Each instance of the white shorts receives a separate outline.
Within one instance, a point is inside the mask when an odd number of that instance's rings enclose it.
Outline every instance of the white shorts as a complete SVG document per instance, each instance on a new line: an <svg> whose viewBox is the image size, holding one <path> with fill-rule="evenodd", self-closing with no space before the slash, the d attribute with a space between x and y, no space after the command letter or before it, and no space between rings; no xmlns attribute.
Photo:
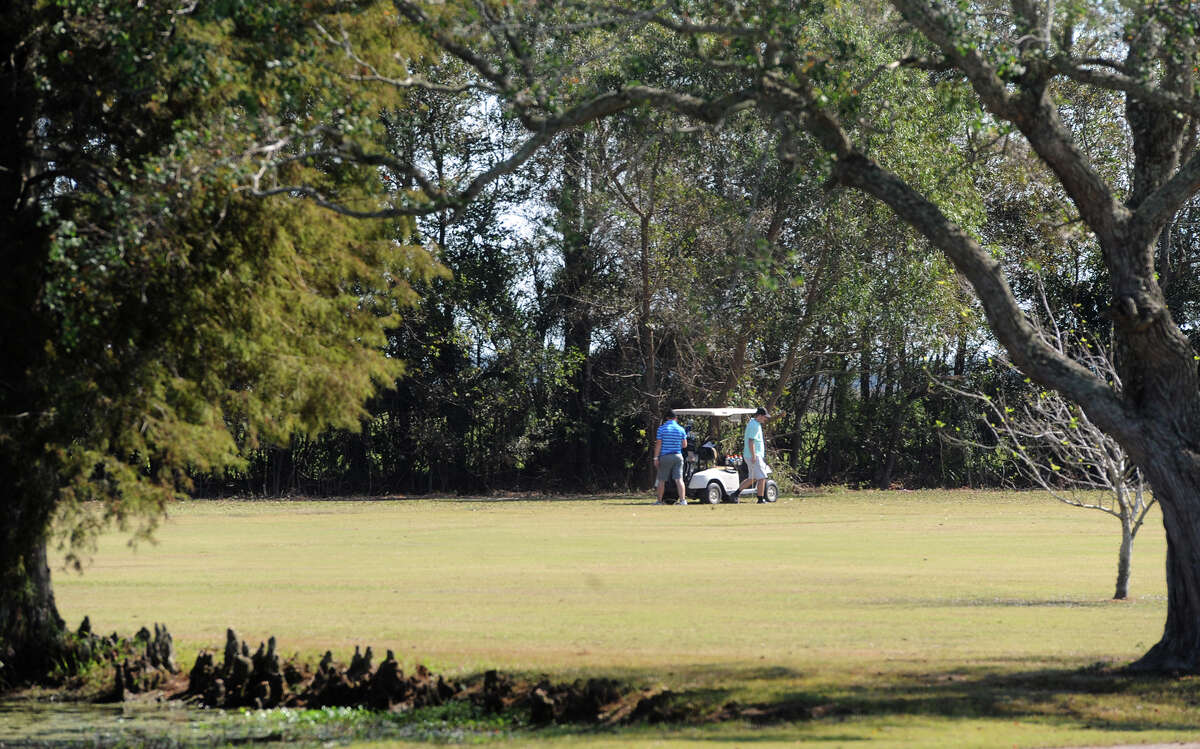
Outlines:
<svg viewBox="0 0 1200 749"><path fill-rule="evenodd" d="M760 456L757 460L752 461L747 459L746 463L749 471L749 477L754 480L762 480L766 479L771 470L766 464L764 459Z"/></svg>

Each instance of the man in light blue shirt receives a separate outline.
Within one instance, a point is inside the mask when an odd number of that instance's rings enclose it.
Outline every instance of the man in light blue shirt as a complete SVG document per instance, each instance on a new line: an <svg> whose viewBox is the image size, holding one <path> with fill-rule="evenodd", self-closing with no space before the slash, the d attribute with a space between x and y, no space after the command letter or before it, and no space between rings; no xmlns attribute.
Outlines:
<svg viewBox="0 0 1200 749"><path fill-rule="evenodd" d="M732 501L737 502L741 491L755 484L758 503L766 503L765 497L767 476L772 470L765 464L765 440L762 426L768 419L766 408L758 407L754 416L748 421L744 435L743 459L748 470L748 476L731 495Z"/></svg>
<svg viewBox="0 0 1200 749"><path fill-rule="evenodd" d="M680 505L686 505L686 495L682 477L683 449L687 447L686 431L677 422L673 412L668 412L665 421L657 430L654 451L654 464L657 470L656 492L657 496L656 504L662 504L666 480L674 480L677 488Z"/></svg>

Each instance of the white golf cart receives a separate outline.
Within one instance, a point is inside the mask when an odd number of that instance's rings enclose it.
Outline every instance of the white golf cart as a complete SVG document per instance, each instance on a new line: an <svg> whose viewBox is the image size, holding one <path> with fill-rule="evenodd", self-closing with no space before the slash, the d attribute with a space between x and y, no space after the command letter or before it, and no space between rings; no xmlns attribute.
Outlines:
<svg viewBox="0 0 1200 749"><path fill-rule="evenodd" d="M684 408L674 410L676 417L684 426L688 434L688 447L684 453L683 478L687 496L705 501L710 504L734 501L733 496L741 483L749 474L740 455L727 457L721 453L715 437L701 443L694 430L693 419L730 418L742 423L746 417L752 417L755 412L754 408ZM777 501L779 490L775 480L767 479L764 497L768 503ZM674 482L666 482L664 500L675 498ZM747 488L747 492L754 493L754 488ZM737 443L740 451L741 439Z"/></svg>

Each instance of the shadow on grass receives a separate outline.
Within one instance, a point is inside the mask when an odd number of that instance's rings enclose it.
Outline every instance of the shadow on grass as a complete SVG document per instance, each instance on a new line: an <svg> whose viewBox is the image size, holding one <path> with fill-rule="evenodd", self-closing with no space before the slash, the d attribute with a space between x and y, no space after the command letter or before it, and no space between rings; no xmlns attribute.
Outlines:
<svg viewBox="0 0 1200 749"><path fill-rule="evenodd" d="M768 665L747 668L743 663L680 665L667 674L650 675L633 671L607 674L626 685L635 702L638 694L648 696L645 705L626 713L625 725L644 723L681 726L700 726L734 722L748 723L759 729L798 723L817 724L838 733L833 727L842 720L874 720L880 723L901 723L913 719L952 723L972 720L1043 724L1110 732L1200 731L1200 676L1150 677L1128 673L1116 664L1100 663L1084 668L1052 665L1029 669L1029 661L1000 661L932 671L900 671L823 675ZM549 731L609 730L616 725L602 721L590 727L563 725ZM755 736L733 729L737 741L753 741ZM824 741L856 741L854 736L839 738L821 733Z"/></svg>
<svg viewBox="0 0 1200 749"><path fill-rule="evenodd" d="M1119 737L1127 743L1139 743L1138 735L1151 739L1189 737L1200 728L1200 677L1150 678L1129 675L1105 663L1088 668L1047 668L997 672L995 668L974 667L927 673L888 674L844 680L809 691L790 689L799 675L789 669L730 670L734 690L707 685L656 694L654 712L635 710L628 721L545 725L531 730L543 738L595 735L616 736L633 743L647 736L673 736L734 745L809 743L848 745L888 737L907 745L954 745L967 736L976 744L1006 745L1040 741L1049 734L1091 746L1100 737ZM740 703L730 698L744 693L747 682L757 680L753 688L766 698ZM708 670L707 679L719 683L720 675ZM693 669L677 670L679 676Z"/></svg>
<svg viewBox="0 0 1200 749"><path fill-rule="evenodd" d="M876 684L869 681L832 688L825 692L784 691L777 698L749 705L737 705L713 716L719 719L743 719L758 724L857 717L897 718L918 716L927 718L953 720L969 719L1058 722L1105 731L1200 730L1200 677L1156 678L1130 675L1117 668L1099 664L1085 669L1043 669L1011 673L971 673L966 670L924 674L889 675Z"/></svg>

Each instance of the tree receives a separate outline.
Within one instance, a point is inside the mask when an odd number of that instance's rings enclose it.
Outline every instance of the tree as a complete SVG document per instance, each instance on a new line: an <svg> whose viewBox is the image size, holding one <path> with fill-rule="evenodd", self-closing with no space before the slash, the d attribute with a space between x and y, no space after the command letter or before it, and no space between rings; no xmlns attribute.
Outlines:
<svg viewBox="0 0 1200 749"><path fill-rule="evenodd" d="M1103 512L1117 519L1121 526L1114 599L1128 598L1133 544L1155 499L1149 496L1140 471L1117 441L1097 427L1078 405L1068 402L1057 392L1027 387L1012 400L1002 390L993 394L966 389L950 380L942 380L940 386L976 404L994 441L988 445L962 436L941 424L946 439L952 443L1004 453L1021 484L1038 486L1060 502L1075 507ZM1122 383L1111 353L1100 340L1071 328L1065 330L1045 311L1050 308L1042 291L1042 311L1030 315L1041 338L1055 350L1071 356L1120 391Z"/></svg>
<svg viewBox="0 0 1200 749"><path fill-rule="evenodd" d="M429 6L399 1L396 8L427 37L475 69L481 85L505 102L531 135L509 161L473 175L439 197L453 205L469 198L498 168L510 169L558 133L635 106L660 107L714 126L755 108L790 140L811 139L828 157L822 166L830 185L860 190L887 205L945 257L971 286L994 334L1021 372L1080 406L1092 421L1124 447L1150 482L1162 507L1168 543L1168 612L1162 639L1136 665L1148 670L1200 670L1200 426L1200 395L1195 351L1170 314L1155 268L1159 236L1199 188L1196 3L1134 2L1111 6L1031 2L947 4L894 0L889 9L874 3L803 6L765 0L753 3L687 2L660 4L581 2L543 13L525 3ZM934 189L943 169L871 149L870 133L887 130L898 105L888 87L928 85L951 106L978 112L976 132L1019 135L1046 168L1046 190L1062 192L1102 259L1124 386L1119 392L1085 366L1040 340L1021 308L998 260ZM1090 162L1067 126L1058 94L1067 83L1124 96L1123 121L1134 165L1127 183L1113 182ZM701 87L659 76L649 56L622 40L665 31L681 40L694 70L712 72ZM585 35L607 42L606 76L589 80L581 57L538 55L540 40ZM964 148L967 132L945 144L951 154Z"/></svg>
<svg viewBox="0 0 1200 749"><path fill-rule="evenodd" d="M0 257L7 271L0 279L0 479L0 684L43 677L52 665L71 664L72 651L54 602L46 551L56 528L78 562L97 530L111 522L147 536L194 472L214 472L242 464L242 445L285 442L291 433L312 433L326 426L358 429L364 400L400 373L401 364L384 356L385 329L412 296L406 280L428 274L434 266L422 251L404 244L405 224L334 221L311 203L256 199L249 194L262 158L268 153L282 173L360 205L378 200L378 179L329 159L282 162L298 152L279 143L284 135L311 144L354 141L344 131L367 134L382 105L400 100L393 90L344 104L341 49L313 43L316 23L339 23L394 50L406 43L377 23L390 9L368 3L227 3L215 6L73 0L53 3L9 3L0 12L1 82L11 99L0 114Z"/></svg>
<svg viewBox="0 0 1200 749"><path fill-rule="evenodd" d="M997 33L977 25L971 16L917 2L897 2L904 19L928 41L937 65L963 76L989 115L1018 129L1045 162L1096 239L1108 270L1116 339L1129 353L1121 358L1124 388L1119 391L1086 367L1040 340L988 252L910 185L858 150L836 114L822 104L810 84L788 89L805 101L809 130L836 156L835 179L878 197L941 249L975 288L995 334L1019 368L1036 381L1065 395L1127 450L1147 476L1163 509L1168 542L1168 614L1163 638L1138 664L1146 669L1189 670L1200 668L1200 499L1200 467L1190 446L1200 433L1195 354L1169 313L1154 271L1154 251L1161 230L1200 187L1200 155L1194 146L1197 116L1194 36L1186 29L1195 20L1195 7L1136 5L1100 26L1106 31L1114 21L1124 26L1126 45L1123 59L1078 57L1079 53L1104 55L1098 34L1091 49L1072 38L1082 19L1068 15L1053 16L1030 3L1014 3L1011 33ZM1135 158L1132 182L1123 200L1077 149L1055 105L1053 84L1059 76L1123 92Z"/></svg>

